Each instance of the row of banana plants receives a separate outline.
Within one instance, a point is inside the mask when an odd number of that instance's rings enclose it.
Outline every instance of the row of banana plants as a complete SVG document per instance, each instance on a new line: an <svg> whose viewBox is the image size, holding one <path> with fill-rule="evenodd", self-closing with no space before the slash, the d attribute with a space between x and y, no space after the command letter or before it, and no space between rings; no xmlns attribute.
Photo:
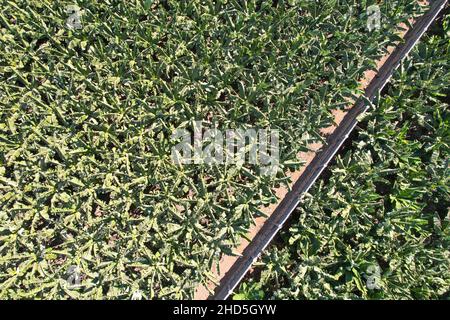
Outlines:
<svg viewBox="0 0 450 320"><path fill-rule="evenodd" d="M350 146L340 154L329 170L327 177L318 182L301 204L289 229L284 231L277 243L270 248L258 263L257 272L243 283L234 299L446 299L450 298L450 170L449 166L450 148L450 116L449 112L450 76L450 17L446 16L417 47L397 72L390 86L360 124L357 137Z"/></svg>

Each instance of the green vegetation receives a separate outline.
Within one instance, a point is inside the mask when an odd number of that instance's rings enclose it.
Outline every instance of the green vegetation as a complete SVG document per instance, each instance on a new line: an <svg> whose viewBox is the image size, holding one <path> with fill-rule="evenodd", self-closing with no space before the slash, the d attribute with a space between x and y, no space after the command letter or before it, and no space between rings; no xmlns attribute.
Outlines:
<svg viewBox="0 0 450 320"><path fill-rule="evenodd" d="M366 7L378 1L157 1L76 1L82 12L80 29L69 29L66 25L72 13L65 10L70 1L30 0L2 0L0 8L0 298L93 298L126 299L131 297L156 298L191 298L197 285L211 278L211 269L222 253L229 253L260 213L257 208L276 201L272 188L286 182L285 171L299 167L295 155L312 141L320 138L317 131L331 124L330 110L343 105L349 97L358 93L358 80L383 53L383 49L398 40L396 26L421 10L415 1L382 2L383 28L369 33L366 28ZM257 166L189 165L178 167L171 160L171 133L176 128L191 128L193 120L202 120L205 127L224 129L258 127L280 129L281 167L277 177L261 176ZM76 268L80 272L80 285L70 288L66 283Z"/></svg>
<svg viewBox="0 0 450 320"><path fill-rule="evenodd" d="M300 206L291 227L283 233L280 242L272 246L263 257L259 268L260 274L242 285L235 299L328 299L332 298L419 299L449 298L450 278L450 237L449 190L450 122L448 105L450 89L450 17L446 16L443 26L417 47L395 76L385 95L363 121L350 150L343 152L330 169L330 176L318 182Z"/></svg>

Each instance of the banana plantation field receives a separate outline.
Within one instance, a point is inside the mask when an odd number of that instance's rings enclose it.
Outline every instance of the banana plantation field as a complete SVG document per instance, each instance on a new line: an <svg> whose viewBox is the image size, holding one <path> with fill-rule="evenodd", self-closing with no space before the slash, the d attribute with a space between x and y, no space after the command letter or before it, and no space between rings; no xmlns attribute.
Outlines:
<svg viewBox="0 0 450 320"><path fill-rule="evenodd" d="M446 16L442 28L438 28L419 45L395 76L386 94L362 122L357 136L350 149L341 153L329 171L329 176L315 186L300 207L289 230L283 233L277 244L271 247L260 262L258 275L242 284L234 299L318 299L330 298L425 299L450 299L450 232L449 195L450 119L449 115L450 71L450 17Z"/></svg>
<svg viewBox="0 0 450 320"><path fill-rule="evenodd" d="M342 108L361 94L359 79L399 40L400 25L425 12L417 1L326 0L322 1L212 0L173 1L153 0L76 1L24 0L0 0L0 299L32 298L37 299L173 299L192 298L197 287L214 279L213 271L222 255L232 253L261 212L261 208L277 201L274 188L288 184L287 172L301 167L296 154L305 151L310 143L323 142L319 132L333 124L332 110ZM301 208L301 221L286 235L285 249L270 249L261 281L245 286L255 292L274 286L273 297L392 296L418 297L441 296L448 281L448 223L446 210L448 203L448 120L443 98L448 92L448 38L432 38L418 49L397 77L390 96L384 98L369 120L353 153L339 159L329 180L318 185ZM260 163L174 163L173 150L182 137L172 138L176 128L191 131L195 124L222 131L270 128L279 132L279 164L274 174L266 175ZM375 260L381 265L383 291L366 291L361 284L366 267ZM382 23L371 31L367 29L367 7L378 4Z"/></svg>

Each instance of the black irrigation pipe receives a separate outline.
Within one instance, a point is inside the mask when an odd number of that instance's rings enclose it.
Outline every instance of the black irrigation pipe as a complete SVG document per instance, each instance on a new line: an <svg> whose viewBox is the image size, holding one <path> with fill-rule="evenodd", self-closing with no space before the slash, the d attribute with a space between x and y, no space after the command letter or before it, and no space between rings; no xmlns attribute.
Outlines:
<svg viewBox="0 0 450 320"><path fill-rule="evenodd" d="M294 185L291 191L286 195L242 254L222 279L213 296L208 299L215 300L225 300L233 291L262 252L278 232L300 202L301 198L311 187L338 151L358 123L358 117L365 113L379 92L384 88L403 59L407 56L442 10L446 6L447 0L433 0L428 12L419 18L411 29L406 33L403 43L397 47L382 66L377 75L370 83L364 94L347 113L341 123L329 138L326 145L321 152L317 154Z"/></svg>

